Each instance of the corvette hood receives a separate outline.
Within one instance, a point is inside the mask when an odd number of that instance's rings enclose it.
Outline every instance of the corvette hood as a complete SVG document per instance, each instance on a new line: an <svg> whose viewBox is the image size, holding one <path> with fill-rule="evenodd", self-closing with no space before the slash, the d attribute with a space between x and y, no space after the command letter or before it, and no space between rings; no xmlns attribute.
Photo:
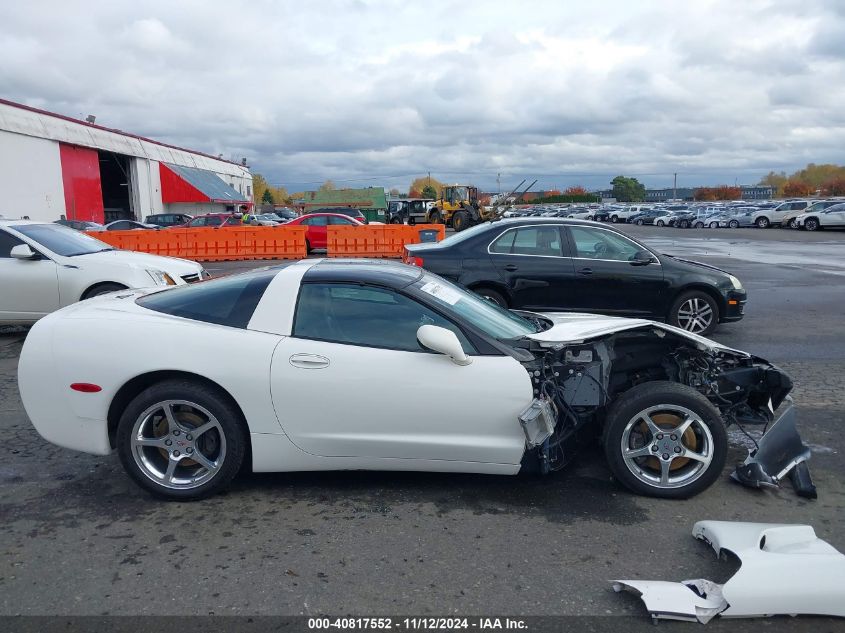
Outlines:
<svg viewBox="0 0 845 633"><path fill-rule="evenodd" d="M124 265L139 268L160 270L170 273L174 273L180 276L198 273L202 267L194 261L125 250L112 250L79 255L68 259L70 264L83 265L87 263L109 265Z"/></svg>
<svg viewBox="0 0 845 633"><path fill-rule="evenodd" d="M528 335L527 338L549 345L560 343L578 343L624 331L646 328L668 332L694 342L703 349L734 351L746 356L745 352L726 347L714 341L667 324L646 320L577 313L545 313L541 315L554 323L548 330Z"/></svg>

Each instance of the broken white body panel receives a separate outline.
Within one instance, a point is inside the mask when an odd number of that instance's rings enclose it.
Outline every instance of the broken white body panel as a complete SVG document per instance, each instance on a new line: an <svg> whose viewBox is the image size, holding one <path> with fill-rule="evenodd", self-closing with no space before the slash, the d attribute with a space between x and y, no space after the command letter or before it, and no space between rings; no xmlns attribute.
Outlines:
<svg viewBox="0 0 845 633"><path fill-rule="evenodd" d="M614 582L615 591L627 590L639 594L654 619L680 619L705 623L717 614L726 617L755 617L779 615L821 615L845 617L845 556L826 542L817 538L812 526L714 521L700 521L694 525L693 536L710 544L718 556L722 550L730 551L741 560L741 569L722 586L706 580L689 580L678 583L655 581L623 580Z"/></svg>

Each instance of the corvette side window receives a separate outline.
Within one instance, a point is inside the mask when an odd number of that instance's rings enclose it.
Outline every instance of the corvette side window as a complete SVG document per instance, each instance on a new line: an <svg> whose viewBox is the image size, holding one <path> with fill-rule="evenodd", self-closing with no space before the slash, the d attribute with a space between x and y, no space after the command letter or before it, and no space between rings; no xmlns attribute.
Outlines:
<svg viewBox="0 0 845 633"><path fill-rule="evenodd" d="M476 353L474 348L457 326L438 314L414 300L388 289L348 284L303 284L300 291L292 334L298 337L346 344L406 351L425 351L417 340L417 331L420 326L429 324L451 329L457 336L467 354Z"/></svg>

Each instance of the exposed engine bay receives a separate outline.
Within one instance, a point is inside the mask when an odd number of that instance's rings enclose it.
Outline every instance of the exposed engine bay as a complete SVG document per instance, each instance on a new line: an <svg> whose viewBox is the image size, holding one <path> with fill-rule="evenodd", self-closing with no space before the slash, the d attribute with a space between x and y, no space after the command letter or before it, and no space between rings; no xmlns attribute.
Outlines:
<svg viewBox="0 0 845 633"><path fill-rule="evenodd" d="M762 359L740 352L720 347L709 348L690 339L656 327L643 327L619 332L581 343L548 343L525 339L519 345L531 353L533 360L521 362L532 378L535 402L519 417L526 435L527 448L522 467L545 473L563 468L576 453L579 442L593 440L602 433L605 411L618 395L642 383L657 381L669 381L689 386L703 395L718 409L726 426L751 424L768 426L774 419L774 412L792 390L792 381L784 372Z"/></svg>

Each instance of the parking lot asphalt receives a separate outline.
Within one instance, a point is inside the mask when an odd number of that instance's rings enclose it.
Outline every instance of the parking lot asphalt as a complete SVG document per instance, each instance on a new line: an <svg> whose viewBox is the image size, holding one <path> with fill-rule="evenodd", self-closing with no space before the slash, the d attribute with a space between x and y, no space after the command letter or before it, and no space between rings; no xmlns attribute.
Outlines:
<svg viewBox="0 0 845 633"><path fill-rule="evenodd" d="M598 451L588 451L563 471L545 478L399 473L252 474L240 477L228 493L198 503L157 502L135 487L123 473L116 456L96 457L58 448L44 442L29 424L17 394L16 367L24 333L0 333L0 486L0 614L124 615L301 614L633 615L647 622L646 611L634 596L613 594L610 579L727 579L736 568L735 562L716 561L711 549L689 536L695 520L707 519L813 524L818 535L845 553L845 336L845 233L744 230L688 230L623 227L654 248L725 268L742 279L750 294L745 320L720 327L712 338L779 363L793 377L800 433L814 451L810 465L819 493L818 501L799 499L788 486L776 491L752 491L729 482L728 471L746 455L747 439L735 430L725 476L703 494L687 501L663 501L634 496L613 483ZM789 630L832 630L841 624L825 618L788 620ZM267 263L235 262L208 265L217 275ZM737 630L729 620L709 623L715 630ZM782 619L762 624L787 627Z"/></svg>

